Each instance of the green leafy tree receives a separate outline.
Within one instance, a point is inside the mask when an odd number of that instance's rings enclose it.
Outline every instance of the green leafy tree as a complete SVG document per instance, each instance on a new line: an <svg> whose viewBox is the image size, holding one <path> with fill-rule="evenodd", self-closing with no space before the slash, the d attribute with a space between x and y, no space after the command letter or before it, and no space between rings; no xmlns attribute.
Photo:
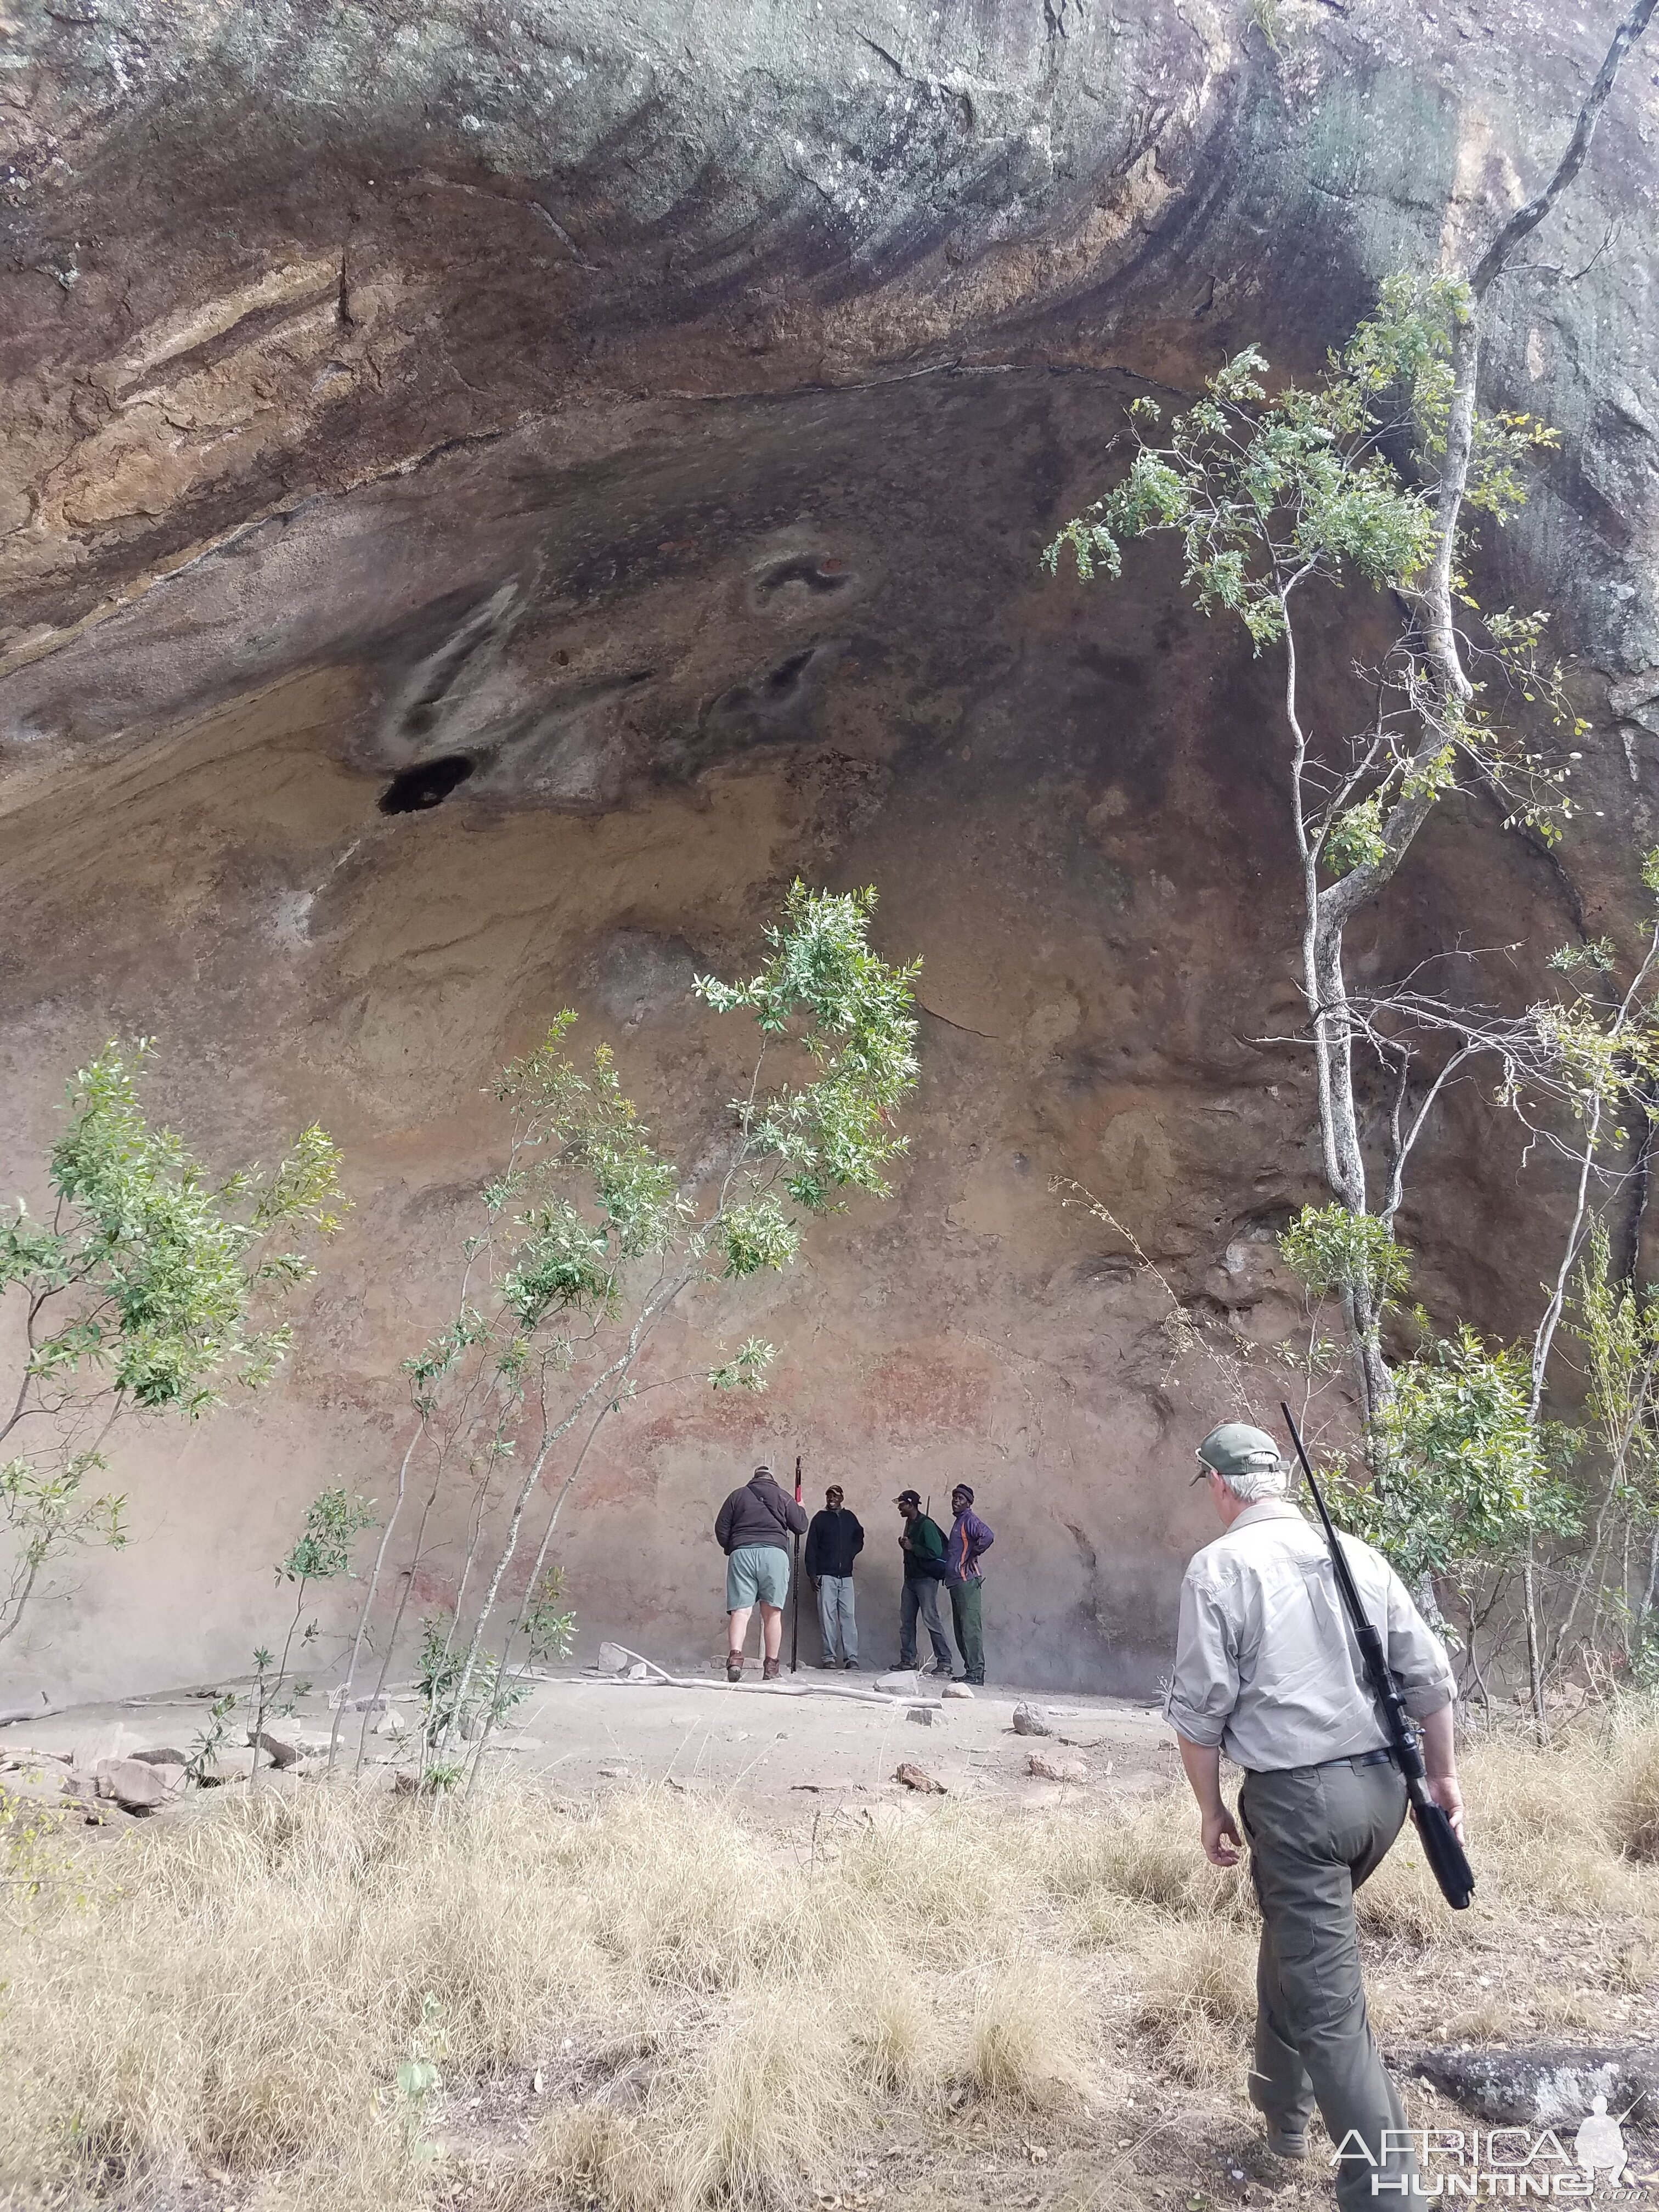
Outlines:
<svg viewBox="0 0 1659 2212"><path fill-rule="evenodd" d="M294 1701L307 1693L309 1683L296 1682L284 1702L296 1634L304 1652L316 1642L320 1631L314 1619L300 1628L307 1595L316 1584L349 1576L356 1539L374 1522L373 1504L338 1486L320 1492L307 1509L301 1534L276 1570L277 1582L294 1589L294 1605L279 1656L263 1647L255 1651L255 1682L249 1735L258 1754L267 1719L276 1711L293 1711Z"/></svg>
<svg viewBox="0 0 1659 2212"><path fill-rule="evenodd" d="M249 1168L221 1180L202 1168L173 1133L150 1126L138 1101L135 1079L152 1047L143 1040L126 1053L113 1042L70 1083L67 1121L49 1160L52 1211L38 1219L21 1200L0 1218L0 1297L14 1314L19 1351L9 1408L0 1423L0 1641L13 1633L49 1565L71 1546L125 1541L122 1497L94 1487L118 1423L173 1415L197 1421L221 1403L230 1383L256 1390L270 1380L289 1348L283 1306L314 1272L307 1246L338 1224L338 1152L320 1127L307 1127L271 1170Z"/></svg>
<svg viewBox="0 0 1659 2212"><path fill-rule="evenodd" d="M719 1012L750 1017L757 1036L750 1076L723 1131L710 1131L690 1173L657 1149L623 1090L607 1046L579 1060L566 1048L574 1016L559 1014L540 1048L505 1069L493 1089L509 1121L505 1160L479 1193L480 1228L463 1244L459 1296L451 1322L405 1364L414 1418L357 1628L340 1713L366 1652L374 1600L396 1545L406 1545L401 1592L381 1641L379 1688L383 1689L434 1515L451 1494L466 1498L469 1539L452 1611L423 1633L428 1767L451 1782L477 1765L529 1641L557 1638L546 1577L561 1515L605 1422L642 1396L696 1379L719 1392L763 1389L775 1348L752 1338L694 1376L647 1364L652 1345L671 1314L717 1309L734 1283L795 1262L809 1221L840 1212L851 1194L888 1195L887 1170L907 1149L896 1117L917 1079L912 967L891 967L868 944L875 892L815 893L797 881L766 938L767 958L747 981L696 980L696 995ZM413 1503L416 1524L404 1541L404 1504Z"/></svg>
<svg viewBox="0 0 1659 2212"><path fill-rule="evenodd" d="M1468 1326L1395 1368L1393 1387L1373 1434L1374 1479L1368 1485L1340 1479L1333 1486L1333 1509L1344 1525L1386 1553L1404 1578L1419 1588L1446 1581L1462 1589L1474 1573L1515 1565L1538 1533L1570 1534L1577 1527L1576 1499L1549 1465L1529 1408L1530 1347L1492 1346Z"/></svg>

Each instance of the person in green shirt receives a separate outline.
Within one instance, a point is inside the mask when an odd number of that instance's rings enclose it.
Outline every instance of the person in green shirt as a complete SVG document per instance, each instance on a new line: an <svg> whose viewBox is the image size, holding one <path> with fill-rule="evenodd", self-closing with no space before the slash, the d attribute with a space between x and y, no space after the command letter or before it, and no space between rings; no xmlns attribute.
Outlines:
<svg viewBox="0 0 1659 2212"><path fill-rule="evenodd" d="M917 1613L927 1622L934 1662L931 1673L948 1677L951 1672L951 1648L939 1614L939 1591L945 1570L945 1540L937 1523L923 1511L919 1493L908 1489L895 1498L905 1527L899 1540L904 1560L901 1608L901 1667L913 1668L917 1665Z"/></svg>

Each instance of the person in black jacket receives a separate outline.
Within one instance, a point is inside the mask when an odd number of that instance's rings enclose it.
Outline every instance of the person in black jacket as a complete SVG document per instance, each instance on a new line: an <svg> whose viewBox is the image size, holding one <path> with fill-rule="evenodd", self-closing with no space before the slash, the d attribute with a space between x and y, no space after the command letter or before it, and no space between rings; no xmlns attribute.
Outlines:
<svg viewBox="0 0 1659 2212"><path fill-rule="evenodd" d="M864 1531L855 1515L844 1509L844 1492L838 1485L827 1489L825 1509L813 1516L807 1533L803 1569L817 1595L823 1656L819 1667L858 1669L857 1639L853 1580L854 1563L864 1543Z"/></svg>
<svg viewBox="0 0 1659 2212"><path fill-rule="evenodd" d="M789 1536L805 1533L808 1522L805 1510L776 1484L768 1465L757 1467L750 1482L727 1496L716 1517L714 1532L727 1558L726 1593L728 1623L727 1680L735 1683L742 1675L744 1643L752 1608L758 1601L762 1614L764 1680L774 1680L779 1674L782 1615L789 1583Z"/></svg>

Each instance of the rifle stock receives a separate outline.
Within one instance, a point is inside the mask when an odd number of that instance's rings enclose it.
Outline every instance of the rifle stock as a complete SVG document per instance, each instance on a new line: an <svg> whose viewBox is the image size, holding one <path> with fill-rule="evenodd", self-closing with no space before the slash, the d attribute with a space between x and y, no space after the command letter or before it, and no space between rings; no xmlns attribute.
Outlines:
<svg viewBox="0 0 1659 2212"><path fill-rule="evenodd" d="M1472 1899L1475 1877L1446 1812L1430 1796L1422 1753L1377 1630L1366 1619L1347 1559L1344 1554L1297 1425L1287 1404L1281 1401L1281 1410L1316 1509L1331 1555L1338 1589L1353 1629L1368 1681L1387 1728L1394 1759L1406 1782L1411 1809L1427 1863L1446 1900L1454 1910L1466 1909Z"/></svg>

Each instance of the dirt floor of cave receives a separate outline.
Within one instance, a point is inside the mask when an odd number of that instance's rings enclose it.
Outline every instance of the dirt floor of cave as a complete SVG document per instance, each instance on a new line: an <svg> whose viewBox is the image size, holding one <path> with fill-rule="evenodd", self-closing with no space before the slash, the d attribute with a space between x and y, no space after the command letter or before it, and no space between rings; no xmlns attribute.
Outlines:
<svg viewBox="0 0 1659 2212"><path fill-rule="evenodd" d="M748 1818L788 1826L811 1812L904 1801L911 1792L893 1778L901 1763L919 1765L955 1797L1035 1808L1151 1787L1179 1771L1172 1741L1153 1707L1097 1696L1035 1700L1054 1735L1048 1740L1015 1735L1012 1717L1021 1693L992 1686L967 1698L940 1699L941 1681L923 1676L918 1698L876 1698L874 1670L861 1675L804 1668L776 1686L711 1680L691 1686L616 1680L589 1673L538 1681L500 1737L495 1767L572 1798L646 1784L725 1797ZM88 1751L117 1729L126 1731L125 1752L158 1745L190 1748L215 1694L246 1686L224 1681L191 1690L74 1707L0 1730L0 1758L15 1758L26 1747L57 1759ZM341 1732L348 1769L362 1737L365 1764L385 1773L410 1767L408 1755L354 1711ZM1030 1773L1032 1753L1083 1761L1088 1782L1056 1784ZM298 1701L295 1716L310 1740L326 1735L332 1720L325 1696L315 1692ZM394 1695L391 1705L413 1724L413 1705ZM187 1799L157 1817L187 1817Z"/></svg>

